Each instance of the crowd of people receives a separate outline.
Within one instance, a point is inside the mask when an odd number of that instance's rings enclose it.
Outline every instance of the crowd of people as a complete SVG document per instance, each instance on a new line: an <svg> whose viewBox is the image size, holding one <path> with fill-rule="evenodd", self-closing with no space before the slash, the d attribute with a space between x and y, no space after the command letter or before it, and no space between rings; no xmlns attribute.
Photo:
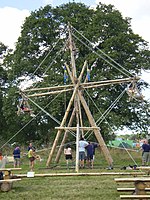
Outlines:
<svg viewBox="0 0 150 200"><path fill-rule="evenodd" d="M34 166L34 162L36 158L35 147L31 144L33 143L30 143L27 150L28 151L27 155L29 160L29 165L30 171L33 171ZM20 157L21 159L20 153L21 155L20 147L18 146L14 149L13 153L14 163L14 168L19 167L20 167Z"/></svg>
<svg viewBox="0 0 150 200"><path fill-rule="evenodd" d="M32 144L33 143L30 143L27 150L27 156L29 160L29 167L30 171L33 171L34 167L34 162L37 157L36 153L35 152L36 149L35 148ZM19 146L18 147L17 145L13 151L13 159L14 163L13 161L14 168L18 168L17 167L19 168L21 163L20 161L21 157L21 151ZM5 168L5 166L8 162L9 164L9 160L7 156L3 156L1 151L0 154L0 168Z"/></svg>
<svg viewBox="0 0 150 200"><path fill-rule="evenodd" d="M88 168L93 168L95 155L95 148L99 147L98 146L98 144L93 142L89 142L85 141L83 137L81 137L79 141L79 167L81 168L85 168L85 164L87 164ZM66 160L67 168L69 168L69 162L70 160L72 165L73 165L73 161L72 150L70 146L71 145L67 145L64 149L65 158Z"/></svg>
<svg viewBox="0 0 150 200"><path fill-rule="evenodd" d="M88 168L93 168L94 166L95 153L95 149L99 146L99 144L94 142L87 142L82 136L79 141L79 167L81 168L85 168L85 164L86 164ZM139 148L140 152L142 149L142 166L148 166L150 161L150 141L149 141L145 139L140 149ZM69 159L73 164L73 160L72 151L70 145L67 145L65 149L64 150L65 157L66 159L67 166L68 168Z"/></svg>
<svg viewBox="0 0 150 200"><path fill-rule="evenodd" d="M86 164L88 168L92 168L93 170L94 164L95 154L95 150L99 145L98 143L92 142L88 142L82 137L81 137L78 144L79 148L79 167L83 169ZM150 143L149 141L145 139L140 149L138 150L142 150L142 165L145 166L149 164L150 158ZM27 150L28 153L27 154L29 161L29 167L30 171L33 171L34 169L34 163L37 157L35 150L36 150L34 146L30 143ZM69 165L70 163L72 167L74 164L74 162L72 153L72 149L70 145L71 144L67 144L64 149L64 153L66 161L67 168L69 169ZM20 165L21 151L19 146L16 146L14 150L13 149L14 168L19 167L20 167ZM7 156L3 156L1 152L0 153L0 168L5 168L6 163L8 163L9 162Z"/></svg>

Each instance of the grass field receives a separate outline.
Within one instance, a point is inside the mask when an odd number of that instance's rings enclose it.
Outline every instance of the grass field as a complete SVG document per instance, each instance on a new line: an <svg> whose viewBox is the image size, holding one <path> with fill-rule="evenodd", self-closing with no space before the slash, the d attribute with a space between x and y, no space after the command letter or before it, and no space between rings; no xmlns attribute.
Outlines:
<svg viewBox="0 0 150 200"><path fill-rule="evenodd" d="M117 185L113 179L117 177L121 177L121 175L115 176L110 176L86 176L52 177L44 177L26 178L22 178L22 180L14 183L11 191L7 192L0 192L0 199L9 200L27 200L31 199L38 200L80 200L84 199L91 200L98 200L96 199L105 200L119 200L119 194L117 191ZM133 152L128 153L124 150L112 150L110 151L114 161L114 170L107 170L107 164L102 154L97 151L96 154L95 166L94 169L90 169L86 168L79 171L81 172L128 172L120 169L121 167L135 164L134 162L141 166L141 153ZM74 169L67 170L65 163L64 155L61 159L58 167L50 169L46 169L46 162L48 153L45 152L40 154L43 159L43 162L36 161L35 168L35 173L60 173L65 172L69 173L71 172L75 172ZM22 160L21 166L22 170L17 173L27 173L29 169L28 160L25 156ZM6 167L12 167L13 163L9 163Z"/></svg>

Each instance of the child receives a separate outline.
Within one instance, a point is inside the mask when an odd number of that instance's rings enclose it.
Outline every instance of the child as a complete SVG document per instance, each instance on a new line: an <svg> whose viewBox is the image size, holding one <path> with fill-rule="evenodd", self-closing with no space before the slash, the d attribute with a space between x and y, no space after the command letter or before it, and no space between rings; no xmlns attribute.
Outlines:
<svg viewBox="0 0 150 200"><path fill-rule="evenodd" d="M36 149L32 147L28 152L29 163L30 171L33 171L34 166L34 162L36 158L35 150Z"/></svg>
<svg viewBox="0 0 150 200"><path fill-rule="evenodd" d="M73 161L72 160L72 150L69 144L68 144L64 150L65 159L66 159L67 168L69 168L69 160Z"/></svg>

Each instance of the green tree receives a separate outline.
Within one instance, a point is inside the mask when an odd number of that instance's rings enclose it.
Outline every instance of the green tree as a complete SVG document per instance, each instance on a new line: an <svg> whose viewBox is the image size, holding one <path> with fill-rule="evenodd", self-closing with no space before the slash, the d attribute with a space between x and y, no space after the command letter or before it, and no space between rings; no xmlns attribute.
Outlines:
<svg viewBox="0 0 150 200"><path fill-rule="evenodd" d="M70 64L69 54L67 50L68 48L66 42L68 21L73 27L73 33L76 46L78 49L79 56L76 60L77 70L77 75L81 71L84 61L87 59L90 67L96 60L96 67L93 67L91 73L91 81L95 81L122 78L137 75L141 75L141 69L149 69L150 53L148 49L148 43L138 35L133 33L130 22L130 18L123 18L120 12L111 5L99 4L94 10L81 3L76 3L72 3L64 4L55 8L48 6L35 11L28 17L22 27L21 35L18 40L14 54L6 58L9 69L9 83L10 89L6 100L5 109L10 110L6 114L9 126L9 132L16 130L29 120L29 116L19 116L18 119L11 118L14 114L14 107L11 111L8 107L12 105L13 98L17 99L15 92L20 84L19 77L29 77L34 81L38 78L44 79L36 87L63 85L63 70L62 65L66 62ZM112 139L110 127L114 130L126 126L132 129L136 129L147 130L148 118L148 113L147 111L148 105L146 101L139 102L135 100L129 101L126 93L117 104L112 109L106 119L107 121L103 120L100 125L103 135L106 140ZM119 84L88 90L89 96L84 96L89 104L92 113L97 121L102 113L104 113L119 95L127 86L127 84ZM26 140L43 138L44 141L49 136L54 137L54 134L49 134L58 123L49 118L47 114L42 112L29 126L28 130L22 130L22 140ZM64 115L65 107L69 101L70 93L60 94L54 101L54 96L34 98L34 101L43 108L50 103L50 105L45 109L60 121ZM147 83L141 81L137 84L140 90L145 87L148 87ZM109 57L110 57L122 66L120 71L120 66L116 65ZM32 106L36 113L40 111L34 104ZM101 113L93 105L92 100L99 108ZM83 112L85 120L85 124L89 124L88 123ZM18 120L19 125L14 127ZM93 43L89 44L88 39ZM10 112L10 116L7 114ZM26 134L28 131L28 137Z"/></svg>
<svg viewBox="0 0 150 200"><path fill-rule="evenodd" d="M0 64L1 62L0 67L0 117L1 115L0 120L1 134L0 138L1 136L1 142L2 140L2 136L5 134L6 126L4 114L3 105L3 98L5 94L5 85L7 78L7 74L3 65L2 62L4 58L7 51L7 47L2 43L0 41Z"/></svg>

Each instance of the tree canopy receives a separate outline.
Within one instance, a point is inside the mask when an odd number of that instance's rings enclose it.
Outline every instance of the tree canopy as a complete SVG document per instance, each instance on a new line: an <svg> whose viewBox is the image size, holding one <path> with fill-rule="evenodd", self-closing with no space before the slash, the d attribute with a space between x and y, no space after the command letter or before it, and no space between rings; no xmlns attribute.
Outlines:
<svg viewBox="0 0 150 200"><path fill-rule="evenodd" d="M78 76L86 59L90 68L92 68L90 75L91 81L97 81L129 77L140 76L142 69L146 70L150 68L150 52L148 48L148 43L137 34L134 33L131 27L131 19L122 17L121 13L112 5L99 4L94 10L81 3L75 3L73 2L54 8L49 5L32 12L30 16L26 18L25 22L22 27L21 35L18 39L15 51L6 57L3 64L7 70L8 79L7 84L7 95L4 96L4 103L3 108L7 126L5 138L9 138L24 126L26 127L17 134L17 139L21 142L32 140L36 140L42 142L47 142L54 138L54 127L59 125L44 112L40 112L38 107L31 103L31 105L35 113L39 113L37 117L34 119L27 115L16 116L17 92L23 78L32 80L34 86L39 87L63 85L63 77L64 71L62 67L66 61L70 65L70 58L66 41L68 35L67 31L68 21L71 25L78 56L76 59L77 72ZM149 121L149 104L146 100L140 101L134 100L130 102L128 96L125 92L121 99L111 108L111 112L106 116L104 116L100 124L102 134L105 140L111 139L113 131L123 128L125 126L138 131L147 133ZM111 85L93 89L88 89L85 93L85 98L96 121L98 121L102 114L105 113L122 92L129 86L125 83L121 84ZM46 107L46 111L59 121L61 121L70 98L70 92L58 95L57 98L53 95L41 97L37 97L33 99L41 108ZM140 80L138 83L138 88L141 92L142 88L148 87L148 84ZM88 122L83 112L84 123L88 125ZM68 80L67 84L71 84L71 80ZM42 81L36 82L37 79ZM30 121L28 126L25 125Z"/></svg>

